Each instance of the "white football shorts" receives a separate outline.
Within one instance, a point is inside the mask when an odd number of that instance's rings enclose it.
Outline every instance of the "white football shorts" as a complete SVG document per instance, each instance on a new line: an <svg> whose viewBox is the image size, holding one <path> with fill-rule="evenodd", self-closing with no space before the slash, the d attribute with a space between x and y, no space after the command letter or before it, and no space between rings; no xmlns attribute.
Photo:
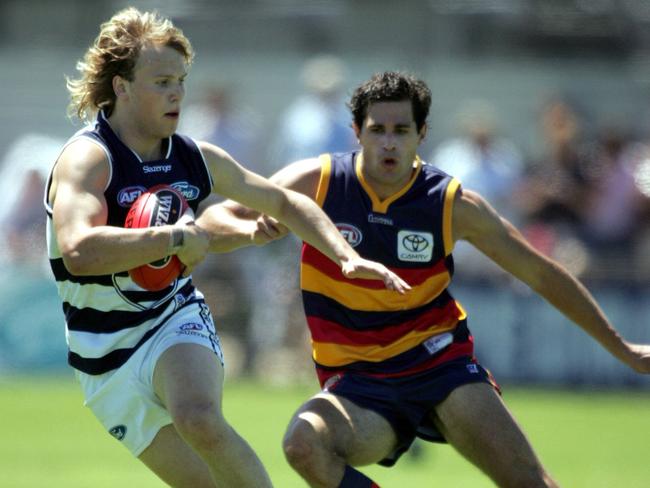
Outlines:
<svg viewBox="0 0 650 488"><path fill-rule="evenodd" d="M136 458L151 443L161 428L173 422L169 414L154 392L153 377L155 365L164 351L175 344L192 343L202 345L214 351L219 361L224 364L222 349L209 309L205 303L197 302L186 306L174 313L158 331L130 357L126 363L116 370L100 375L89 375L79 371L75 372L83 391L85 400L84 405L89 407L107 431L114 437L122 442Z"/></svg>

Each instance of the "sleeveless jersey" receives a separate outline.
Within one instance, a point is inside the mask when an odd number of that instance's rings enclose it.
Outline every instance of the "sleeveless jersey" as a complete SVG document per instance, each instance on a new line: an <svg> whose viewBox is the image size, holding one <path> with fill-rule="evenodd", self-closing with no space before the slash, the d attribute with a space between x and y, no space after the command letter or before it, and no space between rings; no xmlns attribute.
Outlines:
<svg viewBox="0 0 650 488"><path fill-rule="evenodd" d="M467 328L465 311L447 290L453 271L451 224L453 198L460 187L459 181L418 159L411 179L402 190L384 201L380 200L361 175L356 152L321 156L322 168L316 200L347 240L362 257L382 263L405 280L412 288L405 296L386 289L380 280L345 279L338 265L309 244L303 244L301 263L301 285L305 312L312 339L313 357L321 384L337 372L352 371L376 377L395 377L413 374L461 356L473 356L473 340Z"/></svg>
<svg viewBox="0 0 650 488"><path fill-rule="evenodd" d="M65 268L54 230L51 208L48 197L52 176L51 171L44 196L47 215L47 233L48 255L65 316L69 364L76 369L89 374L101 374L119 367L144 343L150 338L173 312L186 304L202 300L203 296L193 285L190 277L178 279L165 289L155 292L142 289L131 280L127 271L107 275L87 276L75 276ZM85 128L76 133L65 145L82 138L92 141L104 149L110 165L109 181L104 193L108 208L107 225L122 227L131 204L147 189L159 184L167 184L179 190L186 198L190 207L196 212L199 203L210 194L212 186L211 176L197 144L189 138L176 134L162 141L165 157L159 160L143 162L138 155L125 145L112 130L103 113L99 113L95 126Z"/></svg>

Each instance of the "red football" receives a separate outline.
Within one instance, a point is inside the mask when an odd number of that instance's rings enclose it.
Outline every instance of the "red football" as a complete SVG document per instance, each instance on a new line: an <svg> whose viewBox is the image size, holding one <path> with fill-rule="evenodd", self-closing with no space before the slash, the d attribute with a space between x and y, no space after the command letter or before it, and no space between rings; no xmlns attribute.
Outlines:
<svg viewBox="0 0 650 488"><path fill-rule="evenodd" d="M188 204L182 193L167 185L157 185L140 195L132 205L126 217L124 228L142 228L174 224L184 213L188 208ZM132 280L141 287L147 290L154 291L162 290L171 284L183 272L183 265L176 256L172 255L157 261L129 270L129 274Z"/></svg>

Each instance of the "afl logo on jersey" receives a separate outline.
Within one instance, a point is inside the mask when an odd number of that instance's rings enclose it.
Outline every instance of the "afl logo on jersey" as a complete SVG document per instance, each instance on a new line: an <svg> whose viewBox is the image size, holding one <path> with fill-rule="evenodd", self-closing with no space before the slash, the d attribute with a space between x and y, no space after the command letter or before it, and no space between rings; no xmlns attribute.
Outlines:
<svg viewBox="0 0 650 488"><path fill-rule="evenodd" d="M146 192L146 188L142 186L130 186L122 189L118 192L117 199L118 204L122 207L129 208L133 203L142 193Z"/></svg>
<svg viewBox="0 0 650 488"><path fill-rule="evenodd" d="M342 223L335 224L337 228L341 234L346 240L350 246L355 247L361 243L363 237L361 231L356 227L350 224Z"/></svg>
<svg viewBox="0 0 650 488"><path fill-rule="evenodd" d="M427 262L431 260L433 253L433 234L426 232L422 232L403 230L398 232L397 243L398 258L402 261L415 262Z"/></svg>

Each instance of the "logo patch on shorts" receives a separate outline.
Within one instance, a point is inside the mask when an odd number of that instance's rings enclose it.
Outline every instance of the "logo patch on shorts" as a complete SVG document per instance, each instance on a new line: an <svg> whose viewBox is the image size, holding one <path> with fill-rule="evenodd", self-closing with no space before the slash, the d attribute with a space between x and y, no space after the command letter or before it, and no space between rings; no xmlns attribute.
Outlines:
<svg viewBox="0 0 650 488"><path fill-rule="evenodd" d="M179 329L182 331L198 331L203 330L203 326L202 324L194 323L186 323L181 325L180 325Z"/></svg>
<svg viewBox="0 0 650 488"><path fill-rule="evenodd" d="M478 366L475 364L468 364L466 365L468 372L474 374L478 374L479 372Z"/></svg>
<svg viewBox="0 0 650 488"><path fill-rule="evenodd" d="M193 322L190 322L179 325L177 331L177 335L181 335L201 337L206 337L206 333L210 333L204 329L206 329L204 325L199 323Z"/></svg>
<svg viewBox="0 0 650 488"><path fill-rule="evenodd" d="M176 307L176 308L180 308L187 300L185 296L181 293L179 293L174 296L174 299Z"/></svg>
<svg viewBox="0 0 650 488"><path fill-rule="evenodd" d="M123 440L126 435L127 429L128 428L124 425L119 425L115 426L109 430L109 434L116 438L116 439L120 441Z"/></svg>

